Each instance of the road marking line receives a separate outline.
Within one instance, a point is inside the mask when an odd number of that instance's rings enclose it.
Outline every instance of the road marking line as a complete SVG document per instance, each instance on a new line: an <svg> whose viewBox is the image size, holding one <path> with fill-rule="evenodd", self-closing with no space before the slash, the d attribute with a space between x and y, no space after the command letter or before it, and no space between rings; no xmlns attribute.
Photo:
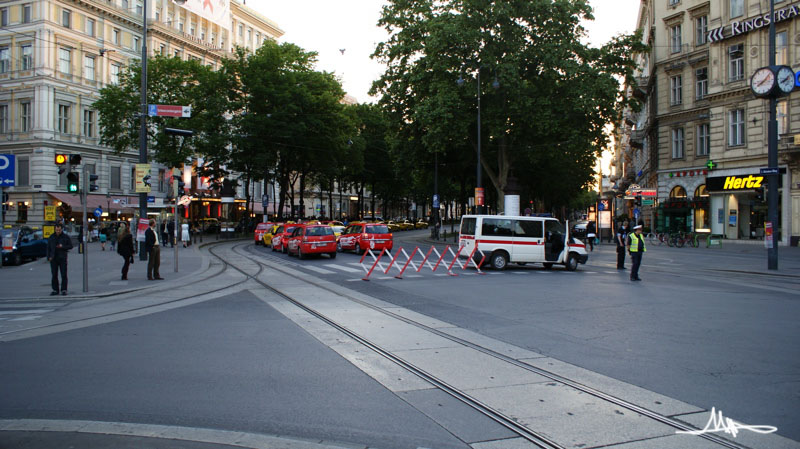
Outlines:
<svg viewBox="0 0 800 449"><path fill-rule="evenodd" d="M328 270L314 266L308 265L299 265L303 268L311 270L321 274L331 274L335 272Z"/></svg>
<svg viewBox="0 0 800 449"><path fill-rule="evenodd" d="M425 277L422 275L412 274L410 275L406 275L403 277L412 278L420 278Z"/></svg>
<svg viewBox="0 0 800 449"><path fill-rule="evenodd" d="M9 321L28 321L37 319L42 317L39 315L34 315L32 316L28 316L17 318L7 320Z"/></svg>
<svg viewBox="0 0 800 449"><path fill-rule="evenodd" d="M346 272L357 273L362 271L352 268L334 264L327 264L324 266L331 268L344 271Z"/></svg>
<svg viewBox="0 0 800 449"><path fill-rule="evenodd" d="M12 310L0 311L0 315L25 315L33 313L44 313L51 312L55 309L27 309L25 310Z"/></svg>

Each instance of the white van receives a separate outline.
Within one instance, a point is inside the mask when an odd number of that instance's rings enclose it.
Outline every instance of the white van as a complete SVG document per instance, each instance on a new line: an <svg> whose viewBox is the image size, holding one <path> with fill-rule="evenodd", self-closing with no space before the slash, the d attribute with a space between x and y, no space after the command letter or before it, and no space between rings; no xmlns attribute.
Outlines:
<svg viewBox="0 0 800 449"><path fill-rule="evenodd" d="M584 244L569 236L568 228L554 218L518 216L486 215L464 215L461 221L459 241L462 256L469 257L477 244L479 251L483 252L486 258L484 262L499 270L505 269L509 262L523 265L527 263L542 263L547 270L554 264L563 264L569 272L576 270L579 263L585 264L589 258ZM477 250L473 259L480 261L481 255Z"/></svg>

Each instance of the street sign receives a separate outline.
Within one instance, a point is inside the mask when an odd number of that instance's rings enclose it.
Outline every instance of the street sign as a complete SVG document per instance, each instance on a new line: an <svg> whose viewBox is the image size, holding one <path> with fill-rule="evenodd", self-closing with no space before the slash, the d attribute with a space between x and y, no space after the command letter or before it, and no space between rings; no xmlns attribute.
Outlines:
<svg viewBox="0 0 800 449"><path fill-rule="evenodd" d="M760 168L760 174L763 175L781 174L785 174L786 173L786 169L782 167L781 168L775 167L770 167L768 168Z"/></svg>
<svg viewBox="0 0 800 449"><path fill-rule="evenodd" d="M147 196L147 203L155 203L155 196Z"/></svg>
<svg viewBox="0 0 800 449"><path fill-rule="evenodd" d="M15 186L15 155L7 154L0 154L0 188L5 187L10 187Z"/></svg>
<svg viewBox="0 0 800 449"><path fill-rule="evenodd" d="M434 194L433 197L433 207L434 209L438 209L440 206L439 194Z"/></svg>
<svg viewBox="0 0 800 449"><path fill-rule="evenodd" d="M262 196L262 206L263 208L267 208L269 204L269 195L265 194L263 195Z"/></svg>
<svg viewBox="0 0 800 449"><path fill-rule="evenodd" d="M102 208L99 207L95 209L94 212L95 217L100 218L103 212Z"/></svg>
<svg viewBox="0 0 800 449"><path fill-rule="evenodd" d="M150 104L148 107L148 116L155 116L180 117L185 118L191 117L192 106L168 105L156 105Z"/></svg>
<svg viewBox="0 0 800 449"><path fill-rule="evenodd" d="M47 221L56 221L56 206L45 206L44 220Z"/></svg>
<svg viewBox="0 0 800 449"><path fill-rule="evenodd" d="M179 200L178 204L182 206L187 206L191 204L191 197L187 195L183 195Z"/></svg>
<svg viewBox="0 0 800 449"><path fill-rule="evenodd" d="M475 190L475 205L479 206L483 206L484 204L484 188L480 188L476 187Z"/></svg>

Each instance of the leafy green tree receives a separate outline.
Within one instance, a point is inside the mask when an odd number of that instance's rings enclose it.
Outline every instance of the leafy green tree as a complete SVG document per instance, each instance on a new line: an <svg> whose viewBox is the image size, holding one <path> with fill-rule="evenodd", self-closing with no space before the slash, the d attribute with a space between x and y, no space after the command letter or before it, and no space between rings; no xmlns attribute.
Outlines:
<svg viewBox="0 0 800 449"><path fill-rule="evenodd" d="M393 0L384 8L379 24L390 32L389 40L378 45L373 56L387 64L387 70L373 86L373 91L382 95L380 103L391 115L400 136L421 142L416 151L446 154L456 151L468 155L455 160L474 160L478 144L476 124L477 88L481 90L481 167L496 190L497 202L503 203L503 190L512 171L530 194L550 205L564 205L592 181L594 160L607 142L606 125L613 122L627 102L619 93L622 80L629 79L635 66L631 55L643 49L636 36L621 36L601 48L592 48L579 42L585 33L580 24L581 19L592 19L588 0L512 0L501 2L486 0Z"/></svg>

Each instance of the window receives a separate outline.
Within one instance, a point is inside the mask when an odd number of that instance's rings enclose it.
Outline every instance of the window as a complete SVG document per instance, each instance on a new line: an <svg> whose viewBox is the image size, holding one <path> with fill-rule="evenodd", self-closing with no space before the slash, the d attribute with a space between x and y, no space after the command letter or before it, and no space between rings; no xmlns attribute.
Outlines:
<svg viewBox="0 0 800 449"><path fill-rule="evenodd" d="M95 58L92 56L84 56L84 78L88 80L95 81Z"/></svg>
<svg viewBox="0 0 800 449"><path fill-rule="evenodd" d="M159 50L159 54L163 56L164 56L166 52L166 48L165 44L160 44Z"/></svg>
<svg viewBox="0 0 800 449"><path fill-rule="evenodd" d="M745 128L744 117L744 109L737 109L729 111L729 125L728 146L737 146L744 145L744 132Z"/></svg>
<svg viewBox="0 0 800 449"><path fill-rule="evenodd" d="M777 130L779 136L788 132L789 132L788 100L782 100L777 102L776 117L778 128L778 132Z"/></svg>
<svg viewBox="0 0 800 449"><path fill-rule="evenodd" d="M672 155L672 159L684 159L684 128L676 128L671 130L672 138L671 137Z"/></svg>
<svg viewBox="0 0 800 449"><path fill-rule="evenodd" d="M739 44L733 45L728 48L729 56L729 81L736 81L744 79L744 44Z"/></svg>
<svg viewBox="0 0 800 449"><path fill-rule="evenodd" d="M203 41L205 41L206 37L206 29L204 28L202 28L200 34L200 39Z"/></svg>
<svg viewBox="0 0 800 449"><path fill-rule="evenodd" d="M189 34L192 36L194 36L196 31L196 27L194 23L192 21L190 24L189 30Z"/></svg>
<svg viewBox="0 0 800 449"><path fill-rule="evenodd" d="M132 44L132 49L139 51L140 49L139 43L140 41L139 37L133 37Z"/></svg>
<svg viewBox="0 0 800 449"><path fill-rule="evenodd" d="M697 126L697 137L696 156L708 156L710 148L710 126L708 123L704 123Z"/></svg>
<svg viewBox="0 0 800 449"><path fill-rule="evenodd" d="M543 231L543 222L531 220L514 220L514 236L517 237L538 238L542 238L544 234Z"/></svg>
<svg viewBox="0 0 800 449"><path fill-rule="evenodd" d="M512 237L512 220L508 219L504 219L484 218L482 226L482 236L497 236Z"/></svg>
<svg viewBox="0 0 800 449"><path fill-rule="evenodd" d="M669 0L669 6L673 6L679 4L680 2L680 0Z"/></svg>
<svg viewBox="0 0 800 449"><path fill-rule="evenodd" d="M20 45L20 66L21 70L30 70L33 68L32 51L32 44Z"/></svg>
<svg viewBox="0 0 800 449"><path fill-rule="evenodd" d="M87 17L86 22L86 34L89 36L95 36L95 21L92 19L88 19Z"/></svg>
<svg viewBox="0 0 800 449"><path fill-rule="evenodd" d="M2 104L0 107L0 133L7 133L9 130L9 118L8 120L9 109L8 105Z"/></svg>
<svg viewBox="0 0 800 449"><path fill-rule="evenodd" d="M31 4L27 4L23 5L23 15L22 19L23 23L27 23L31 22L32 18L32 8Z"/></svg>
<svg viewBox="0 0 800 449"><path fill-rule="evenodd" d="M678 105L682 103L682 76L680 75L670 77L670 101L671 105Z"/></svg>
<svg viewBox="0 0 800 449"><path fill-rule="evenodd" d="M136 3L135 10L137 15L142 15L143 13L143 5L141 1L137 1Z"/></svg>
<svg viewBox="0 0 800 449"><path fill-rule="evenodd" d="M21 202L17 202L17 218L16 222L19 223L27 223L28 207L25 203L26 202L19 201Z"/></svg>
<svg viewBox="0 0 800 449"><path fill-rule="evenodd" d="M113 29L112 34L112 41L115 45L119 45L120 43L120 30L118 29Z"/></svg>
<svg viewBox="0 0 800 449"><path fill-rule="evenodd" d="M696 69L696 100L701 100L708 95L708 67Z"/></svg>
<svg viewBox="0 0 800 449"><path fill-rule="evenodd" d="M9 11L7 7L3 7L5 8L0 8L0 25L3 26L8 26L9 20Z"/></svg>
<svg viewBox="0 0 800 449"><path fill-rule="evenodd" d="M0 47L0 73L5 73L10 71L10 51L8 47Z"/></svg>
<svg viewBox="0 0 800 449"><path fill-rule="evenodd" d="M32 127L32 116L31 103L28 101L20 103L20 131L25 132L30 131Z"/></svg>
<svg viewBox="0 0 800 449"><path fill-rule="evenodd" d="M30 186L30 172L29 167L30 163L29 158L25 157L17 157L16 163L17 167L16 187L26 187Z"/></svg>
<svg viewBox="0 0 800 449"><path fill-rule="evenodd" d="M110 83L113 84L118 84L119 82L120 65L116 64L111 64L110 71Z"/></svg>
<svg viewBox="0 0 800 449"><path fill-rule="evenodd" d="M744 0L729 0L730 4L730 17L733 18L741 16L744 14Z"/></svg>
<svg viewBox="0 0 800 449"><path fill-rule="evenodd" d="M672 198L687 198L687 194L685 188L679 185L673 188L670 193L669 197Z"/></svg>
<svg viewBox="0 0 800 449"><path fill-rule="evenodd" d="M242 24L239 24L238 29L238 35L243 38L244 34L244 29Z"/></svg>
<svg viewBox="0 0 800 449"><path fill-rule="evenodd" d="M121 166L112 166L110 172L110 189L115 190L121 190Z"/></svg>
<svg viewBox="0 0 800 449"><path fill-rule="evenodd" d="M179 31L182 32L184 31L184 24L182 20L180 22L179 20L178 27Z"/></svg>
<svg viewBox="0 0 800 449"><path fill-rule="evenodd" d="M158 22L160 22L161 12L161 8L156 8L155 13L155 20Z"/></svg>
<svg viewBox="0 0 800 449"><path fill-rule="evenodd" d="M62 26L69 28L71 27L71 11L67 9L63 9L62 12Z"/></svg>
<svg viewBox="0 0 800 449"><path fill-rule="evenodd" d="M121 7L126 10L129 9L129 1L127 0L121 0Z"/></svg>
<svg viewBox="0 0 800 449"><path fill-rule="evenodd" d="M696 45L702 45L707 43L707 28L708 20L707 16L700 16L695 19L696 29Z"/></svg>
<svg viewBox="0 0 800 449"><path fill-rule="evenodd" d="M176 50L178 49L174 50L173 57L178 58L180 58L181 52L180 54L180 50Z"/></svg>
<svg viewBox="0 0 800 449"><path fill-rule="evenodd" d="M681 30L681 25L679 24L671 27L670 30L670 47L672 53L679 53L681 50L682 41Z"/></svg>
<svg viewBox="0 0 800 449"><path fill-rule="evenodd" d="M61 73L70 74L71 72L71 50L62 48L59 48L59 70Z"/></svg>
<svg viewBox="0 0 800 449"><path fill-rule="evenodd" d="M166 174L165 169L159 169L158 176L158 191L161 192L166 192L166 184L165 180Z"/></svg>
<svg viewBox="0 0 800 449"><path fill-rule="evenodd" d="M247 40L248 44L252 43L252 29L248 29L247 34Z"/></svg>
<svg viewBox="0 0 800 449"><path fill-rule="evenodd" d="M783 31L776 33L776 65L786 65L789 63L788 58L788 35L787 31Z"/></svg>
<svg viewBox="0 0 800 449"><path fill-rule="evenodd" d="M70 111L70 105L58 105L58 124L57 122L58 131L65 134L69 133L70 129L69 127Z"/></svg>
<svg viewBox="0 0 800 449"><path fill-rule="evenodd" d="M88 110L84 110L83 125L83 133L85 137L95 137L94 127L95 117L95 111L86 109Z"/></svg>
<svg viewBox="0 0 800 449"><path fill-rule="evenodd" d="M130 174L130 180L129 189L134 191L135 187L135 183L136 171L135 167L131 167Z"/></svg>

